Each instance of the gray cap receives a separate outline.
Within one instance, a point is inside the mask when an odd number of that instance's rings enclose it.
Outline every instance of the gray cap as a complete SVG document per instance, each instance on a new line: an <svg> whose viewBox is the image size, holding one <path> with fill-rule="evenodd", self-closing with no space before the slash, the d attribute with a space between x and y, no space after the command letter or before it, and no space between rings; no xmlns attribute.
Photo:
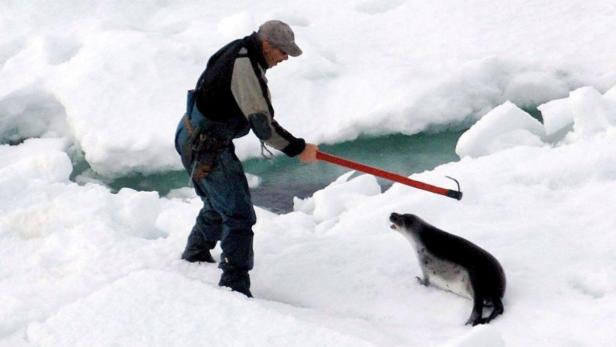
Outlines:
<svg viewBox="0 0 616 347"><path fill-rule="evenodd" d="M271 20L266 22L259 27L258 33L261 38L268 41L270 43L276 48L280 49L290 56L296 57L302 54L302 50L297 45L294 40L294 34L291 28L284 22L277 20Z"/></svg>

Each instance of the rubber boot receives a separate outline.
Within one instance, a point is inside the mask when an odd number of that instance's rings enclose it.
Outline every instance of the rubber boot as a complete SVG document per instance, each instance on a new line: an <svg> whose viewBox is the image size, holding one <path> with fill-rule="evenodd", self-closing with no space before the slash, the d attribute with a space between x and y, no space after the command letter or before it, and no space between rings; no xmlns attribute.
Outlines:
<svg viewBox="0 0 616 347"><path fill-rule="evenodd" d="M234 291L241 293L245 295L250 298L253 297L250 291L250 278L248 272L238 271L224 271L219 282L219 286L227 287Z"/></svg>
<svg viewBox="0 0 616 347"><path fill-rule="evenodd" d="M184 260L192 263L199 262L216 263L209 250L205 250L197 254L189 255L188 255L186 251L183 253L181 258Z"/></svg>
<svg viewBox="0 0 616 347"><path fill-rule="evenodd" d="M216 263L209 250L215 247L215 243L210 242L206 241L205 244L207 248L201 248L197 249L187 246L183 253L181 257L182 259L192 263L199 262Z"/></svg>

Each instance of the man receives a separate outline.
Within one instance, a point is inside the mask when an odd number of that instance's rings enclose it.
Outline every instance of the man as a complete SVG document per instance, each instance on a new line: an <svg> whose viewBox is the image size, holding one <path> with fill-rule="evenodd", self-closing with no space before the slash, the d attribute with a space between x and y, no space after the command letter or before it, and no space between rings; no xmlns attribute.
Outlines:
<svg viewBox="0 0 616 347"><path fill-rule="evenodd" d="M223 271L219 284L251 297L249 272L253 267L253 227L256 219L246 178L241 163L235 155L232 139L246 135L251 129L260 140L264 151L264 143L283 152L289 156L298 156L302 162L315 162L318 147L292 135L276 123L265 76L265 71L288 59L289 55L295 57L303 53L294 40L294 33L288 25L280 21L272 20L260 26L258 32L227 44L211 57L194 90L188 92L186 114L179 123L175 139L175 146L198 194L204 203L190 234L181 259L191 262L215 262L210 253L217 241L221 242L222 253L219 267Z"/></svg>

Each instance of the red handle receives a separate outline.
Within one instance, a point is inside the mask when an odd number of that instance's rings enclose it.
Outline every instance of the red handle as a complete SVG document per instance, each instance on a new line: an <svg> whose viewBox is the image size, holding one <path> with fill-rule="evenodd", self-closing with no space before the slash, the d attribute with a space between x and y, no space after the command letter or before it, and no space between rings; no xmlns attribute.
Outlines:
<svg viewBox="0 0 616 347"><path fill-rule="evenodd" d="M366 165L346 159L326 153L321 151L317 151L316 156L317 159L335 164L373 175L413 187L459 200L462 198L462 192L443 188L407 178L403 176Z"/></svg>

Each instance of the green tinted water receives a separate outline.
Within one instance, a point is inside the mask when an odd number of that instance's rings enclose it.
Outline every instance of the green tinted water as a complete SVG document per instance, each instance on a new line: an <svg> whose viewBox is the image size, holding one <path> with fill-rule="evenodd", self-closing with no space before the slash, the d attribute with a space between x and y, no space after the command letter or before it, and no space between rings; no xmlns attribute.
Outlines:
<svg viewBox="0 0 616 347"><path fill-rule="evenodd" d="M454 151L458 139L463 130L437 133L421 133L413 136L393 135L378 137L364 137L353 141L332 145L320 145L322 151L407 176L411 174L431 169L441 164L459 160ZM348 169L324 162L313 164L301 164L297 158L289 158L285 156L278 156L272 160L257 158L248 160L243 163L246 172L261 177L261 183L258 187L251 189L254 204L276 212L286 212L291 210L293 197L305 198L329 184ZM116 179L107 184L116 191L123 187L144 190L158 191L161 195L165 195L171 190L187 186L188 175L183 170L149 175L137 174ZM386 189L392 183L379 179L381 186Z"/></svg>

